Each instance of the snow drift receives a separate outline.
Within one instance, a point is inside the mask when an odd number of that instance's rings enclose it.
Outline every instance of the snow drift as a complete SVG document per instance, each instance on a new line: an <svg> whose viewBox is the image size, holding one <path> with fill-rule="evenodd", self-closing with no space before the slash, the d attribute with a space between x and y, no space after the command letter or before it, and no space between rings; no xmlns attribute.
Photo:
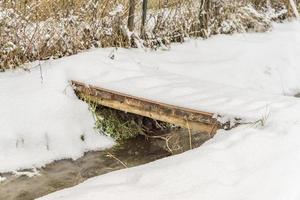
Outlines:
<svg viewBox="0 0 300 200"><path fill-rule="evenodd" d="M208 200L227 199L233 200L244 199L270 199L274 200L287 199L300 199L299 185L300 175L299 169L300 163L300 122L300 100L292 96L300 90L299 72L300 59L298 55L300 51L300 21L284 25L276 25L274 31L266 34L254 34L236 35L231 37L221 36L205 41L191 41L186 44L176 46L169 52L144 53L121 50L115 54L116 59L106 71L88 79L91 83L119 89L129 93L180 105L188 105L192 107L237 115L244 118L254 120L252 124L244 125L230 131L219 130L215 137L199 148L181 155L171 157L142 166L115 172L91 179L77 186L40 198L44 200L82 200L87 199L92 200L101 198L109 200L126 199L204 199ZM114 76L115 72L119 72L118 76ZM265 116L265 124L261 121Z"/></svg>

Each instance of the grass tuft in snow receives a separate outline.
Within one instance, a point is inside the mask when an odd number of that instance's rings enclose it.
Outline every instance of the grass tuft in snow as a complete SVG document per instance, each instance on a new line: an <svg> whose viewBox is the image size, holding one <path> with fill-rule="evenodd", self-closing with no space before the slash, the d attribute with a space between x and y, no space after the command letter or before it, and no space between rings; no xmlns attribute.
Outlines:
<svg viewBox="0 0 300 200"><path fill-rule="evenodd" d="M267 105L265 112L262 116L261 118L256 121L250 124L254 127L257 128L262 128L266 126L269 118L270 116L270 111Z"/></svg>
<svg viewBox="0 0 300 200"><path fill-rule="evenodd" d="M139 119L134 119L135 116L127 113L123 113L123 112L108 108L102 106L98 106L92 103L90 105L90 109L93 114L93 115L95 122L95 129L99 130L102 133L106 134L106 135L111 137L118 141L126 140L132 138L136 137L141 132L141 128L136 121Z"/></svg>

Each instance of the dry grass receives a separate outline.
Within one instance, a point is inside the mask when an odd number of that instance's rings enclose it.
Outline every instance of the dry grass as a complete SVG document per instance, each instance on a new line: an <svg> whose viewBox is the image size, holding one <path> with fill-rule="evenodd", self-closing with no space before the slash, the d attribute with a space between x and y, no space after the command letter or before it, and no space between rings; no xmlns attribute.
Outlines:
<svg viewBox="0 0 300 200"><path fill-rule="evenodd" d="M260 31L268 30L271 20L284 20L291 14L282 11L280 15L275 14L288 8L286 0L271 0L272 16L266 16L267 0L226 0L230 3L211 3L210 7L199 20L200 6L198 0L150 0L146 28L146 36L142 41L139 36L141 8L141 1L137 0L136 27L134 33L129 33L126 26L128 13L128 0L14 0L1 0L0 5L0 70L14 68L28 62L53 58L58 58L78 53L83 50L95 47L146 47L157 48L162 47L166 48L172 42L183 42L186 37L208 37L215 34L231 34L235 32ZM117 5L123 5L122 12L116 12Z"/></svg>
<svg viewBox="0 0 300 200"><path fill-rule="evenodd" d="M43 21L48 19L52 17L54 18L61 17L66 17L72 14L75 15L82 15L83 11L94 17L104 17L108 15L112 8L120 4L123 5L128 5L128 0L111 0L93 1L96 3L91 3L91 1L83 0L3 0L2 7L8 8L12 8L19 13L25 16L29 15L29 19L37 21ZM158 9L174 7L186 2L186 0L149 0L149 9ZM89 11L84 9L93 4L93 8L92 10L93 14L92 15ZM141 6L141 1L137 0L136 1L137 8ZM124 15L128 13L125 11Z"/></svg>

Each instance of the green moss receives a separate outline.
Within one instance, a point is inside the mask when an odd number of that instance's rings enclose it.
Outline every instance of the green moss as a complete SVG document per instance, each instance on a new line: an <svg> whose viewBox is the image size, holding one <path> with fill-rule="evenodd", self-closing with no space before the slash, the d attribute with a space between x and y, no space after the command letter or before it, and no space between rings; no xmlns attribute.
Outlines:
<svg viewBox="0 0 300 200"><path fill-rule="evenodd" d="M90 108L93 114L95 121L95 129L113 138L118 141L120 141L136 137L141 132L141 128L135 120L133 116L129 114L109 108L104 107L102 106L98 106L94 104L90 104Z"/></svg>

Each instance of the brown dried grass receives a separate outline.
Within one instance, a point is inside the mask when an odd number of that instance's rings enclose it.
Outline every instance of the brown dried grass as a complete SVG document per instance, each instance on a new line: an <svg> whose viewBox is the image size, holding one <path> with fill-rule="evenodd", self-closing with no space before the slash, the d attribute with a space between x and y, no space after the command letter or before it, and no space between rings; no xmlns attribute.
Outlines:
<svg viewBox="0 0 300 200"><path fill-rule="evenodd" d="M140 0L138 1L136 22L137 22L135 33L129 37L126 27L126 23L128 12L128 0L50 0L2 0L0 3L0 8L10 13L0 20L0 70L15 68L27 62L52 58L58 58L78 53L83 50L95 47L129 47L142 45L153 48L158 48L162 46L167 46L171 42L183 42L186 37L209 37L210 35L222 33L229 34L236 32L257 31L264 31L268 29L270 24L264 17L249 12L244 7L252 3L258 11L266 6L268 0L229 0L233 2L225 5L213 5L208 13L210 19L204 24L199 17L198 0L150 0L149 5L149 14L147 22L147 34L145 40L140 40L139 35L139 18L141 10ZM271 6L276 9L281 9L288 8L286 0L271 0ZM125 5L124 12L114 15L109 14L119 4ZM230 21L234 25L228 28L223 25ZM287 18L288 14L280 15L280 20Z"/></svg>

